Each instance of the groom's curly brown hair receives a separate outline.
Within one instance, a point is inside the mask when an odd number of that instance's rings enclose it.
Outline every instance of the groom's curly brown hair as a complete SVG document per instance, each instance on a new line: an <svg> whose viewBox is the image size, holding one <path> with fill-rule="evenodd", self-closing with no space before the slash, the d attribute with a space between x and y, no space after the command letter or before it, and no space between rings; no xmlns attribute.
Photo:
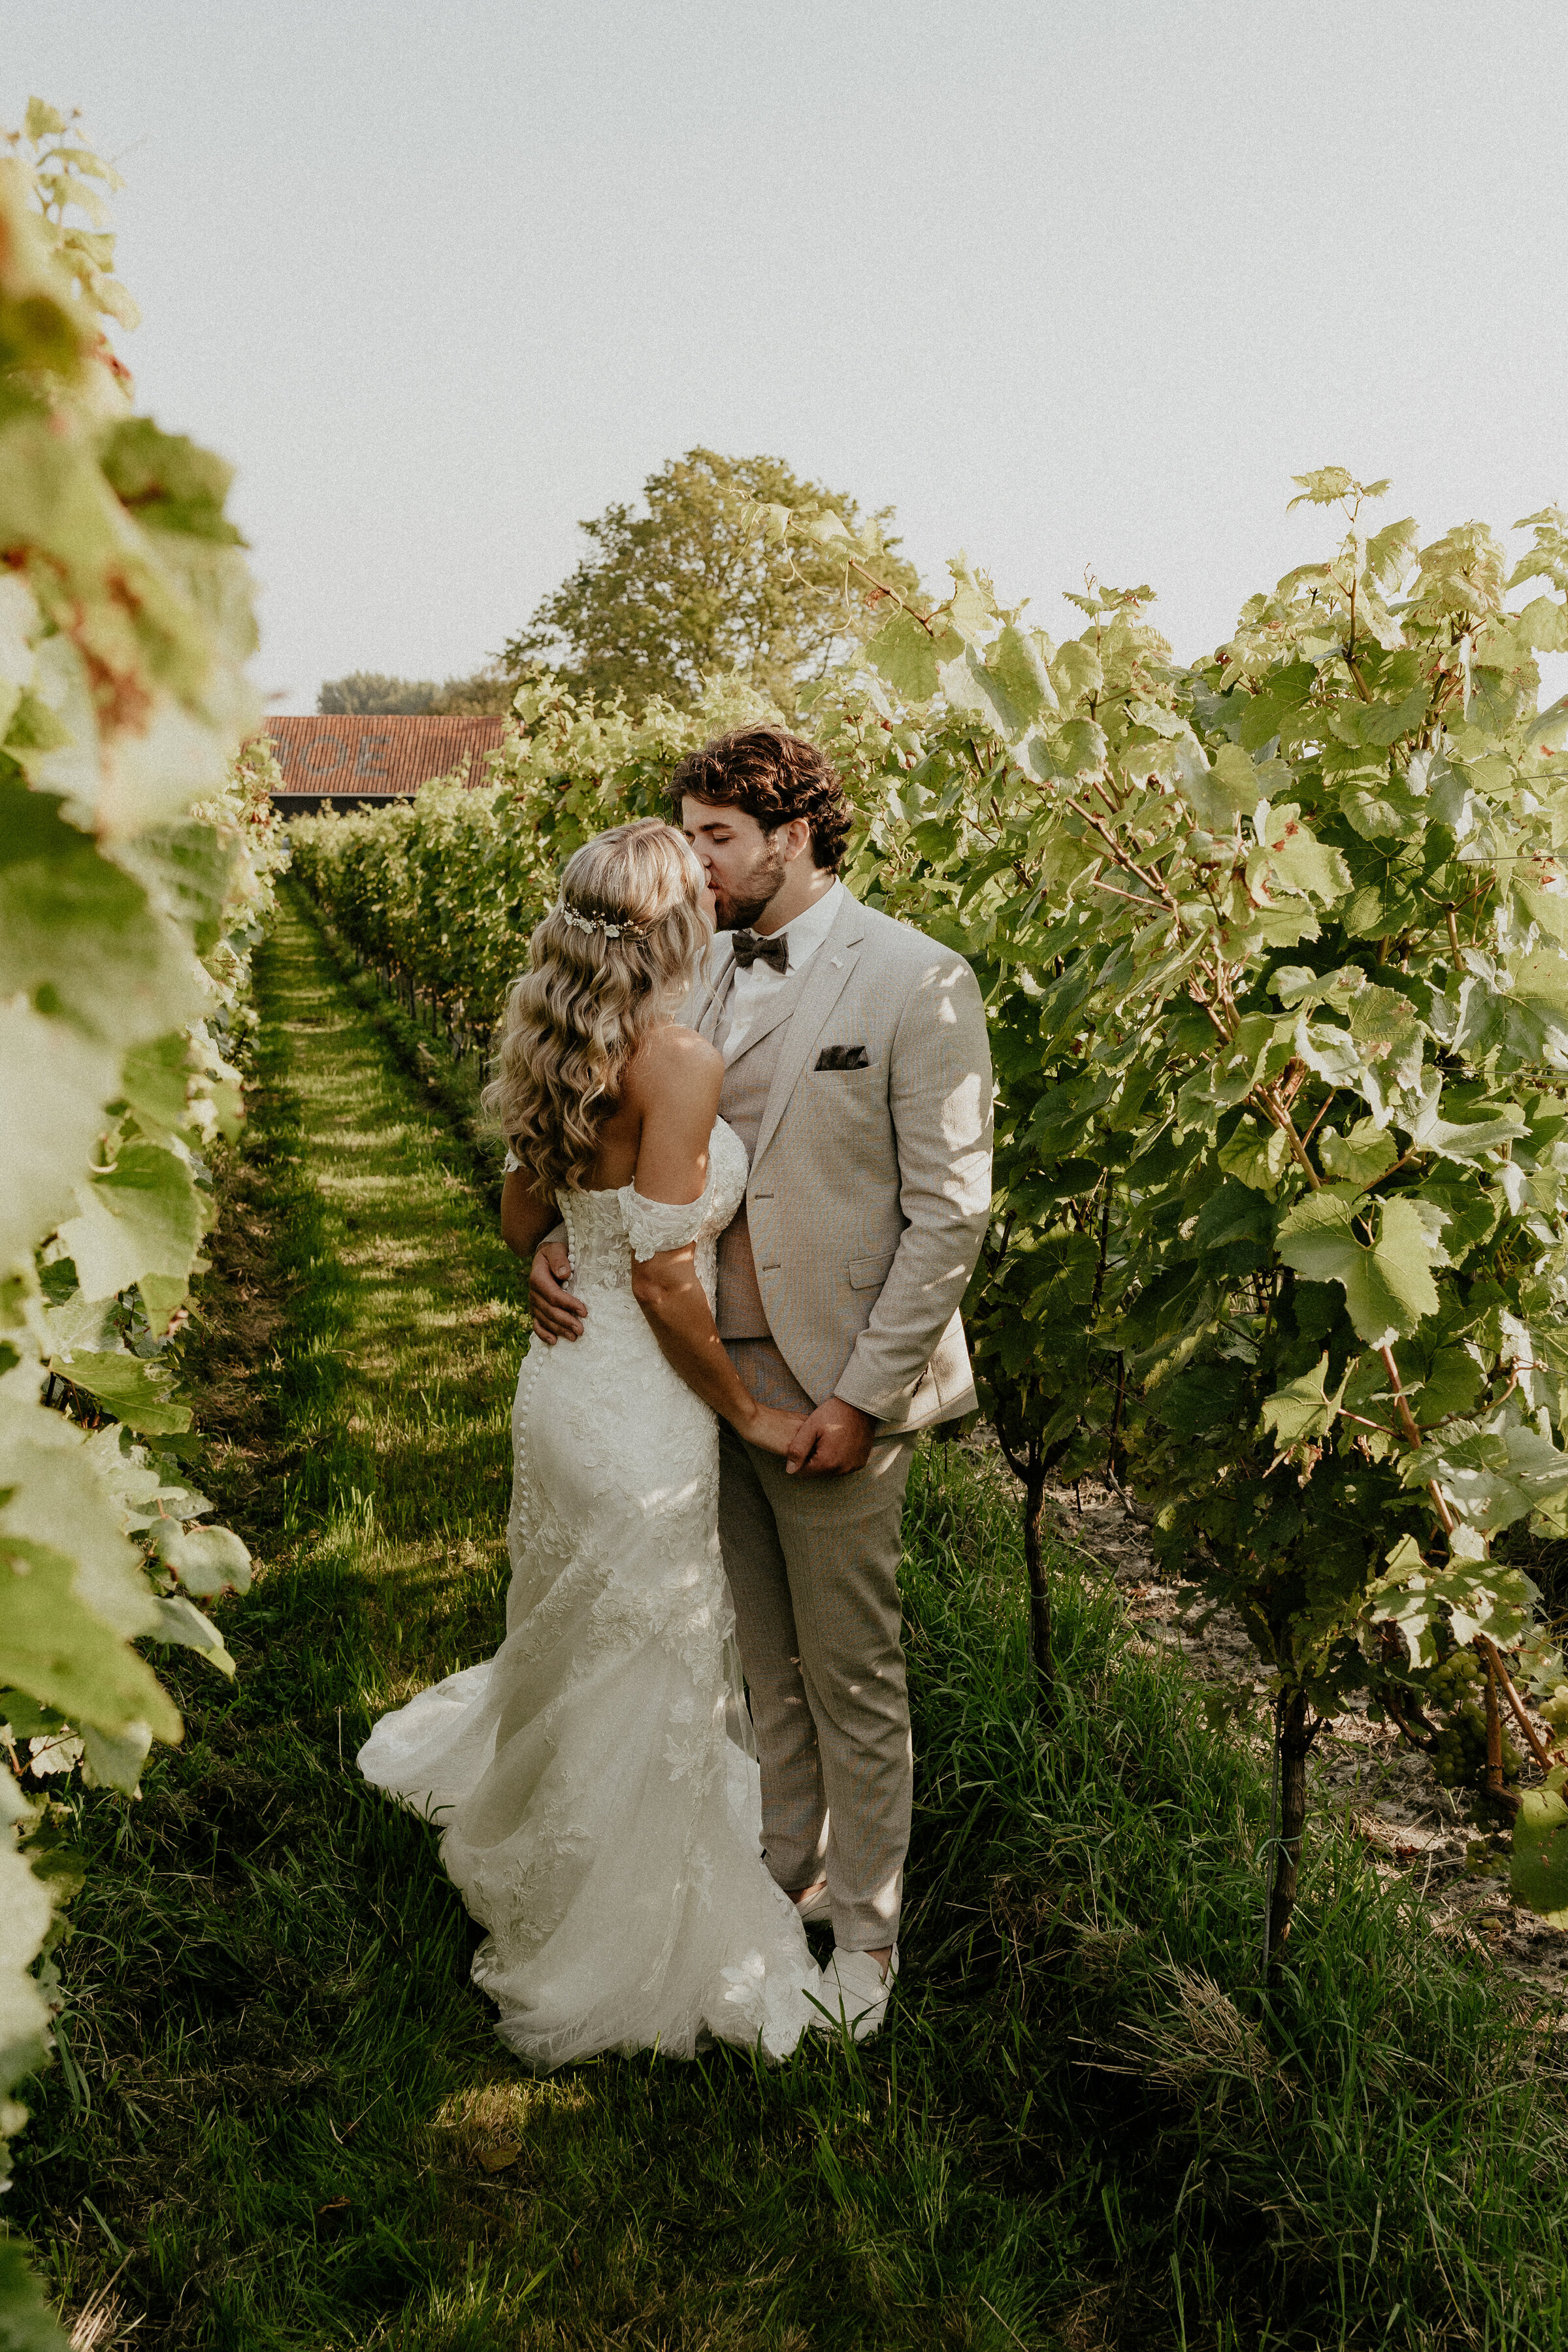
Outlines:
<svg viewBox="0 0 1568 2352"><path fill-rule="evenodd" d="M686 795L715 807L735 807L752 815L768 834L798 816L809 822L815 866L836 872L851 828L851 812L842 782L831 762L816 746L778 728L754 725L718 737L682 759L671 776L669 790L677 825Z"/></svg>

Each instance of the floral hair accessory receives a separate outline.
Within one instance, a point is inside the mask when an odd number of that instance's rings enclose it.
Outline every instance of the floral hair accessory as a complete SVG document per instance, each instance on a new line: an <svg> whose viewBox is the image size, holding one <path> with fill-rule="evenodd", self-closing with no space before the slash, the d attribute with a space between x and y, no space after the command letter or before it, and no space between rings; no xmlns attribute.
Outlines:
<svg viewBox="0 0 1568 2352"><path fill-rule="evenodd" d="M647 936L647 927L629 921L612 921L602 915L585 915L562 899L557 906L569 927L588 934L597 934L609 939L626 939L638 941Z"/></svg>

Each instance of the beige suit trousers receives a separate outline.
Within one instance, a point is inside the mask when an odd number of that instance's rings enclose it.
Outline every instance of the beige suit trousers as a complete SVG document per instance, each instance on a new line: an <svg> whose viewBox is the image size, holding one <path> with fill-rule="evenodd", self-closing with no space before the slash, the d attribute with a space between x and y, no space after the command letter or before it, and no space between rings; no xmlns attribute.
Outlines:
<svg viewBox="0 0 1568 2352"><path fill-rule="evenodd" d="M763 1845L770 1872L786 1891L798 1892L826 1874L837 1945L876 1950L896 1942L912 1804L912 1752L898 1582L903 1498L915 1442L912 1433L879 1439L864 1469L844 1477L791 1478L781 1458L750 1447L721 1423L720 1528L761 1763ZM743 1356L777 1353L767 1341L729 1345L748 1388L772 1386Z"/></svg>

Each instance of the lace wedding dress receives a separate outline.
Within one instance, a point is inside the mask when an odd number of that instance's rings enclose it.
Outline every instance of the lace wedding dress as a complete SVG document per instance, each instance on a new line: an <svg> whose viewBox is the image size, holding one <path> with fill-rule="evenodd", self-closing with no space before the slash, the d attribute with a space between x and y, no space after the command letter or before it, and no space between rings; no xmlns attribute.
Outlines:
<svg viewBox="0 0 1568 2352"><path fill-rule="evenodd" d="M544 2068L609 2048L689 2055L710 2036L786 2054L803 2033L819 1982L795 1909L762 1862L757 1767L726 1732L740 1720L731 1616L717 1538L718 1423L666 1361L630 1288L633 1261L696 1241L699 1277L712 1302L717 1240L744 1195L745 1149L721 1119L714 1128L706 1190L689 1207L648 1202L631 1187L560 1196L587 1326L577 1342L531 1346L516 1390L507 1636L494 1657L429 1688L378 1721L357 1760L367 1778L442 1825L441 1859L471 1912L489 1932L474 1960L473 1979L498 2006L500 2035L529 2062Z"/></svg>

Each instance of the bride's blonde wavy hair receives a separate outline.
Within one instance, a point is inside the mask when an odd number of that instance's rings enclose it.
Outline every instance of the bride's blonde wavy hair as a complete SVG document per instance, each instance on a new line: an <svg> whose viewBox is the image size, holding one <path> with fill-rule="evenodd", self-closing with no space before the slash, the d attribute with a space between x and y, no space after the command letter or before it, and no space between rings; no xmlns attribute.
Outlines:
<svg viewBox="0 0 1568 2352"><path fill-rule="evenodd" d="M563 869L560 900L531 935L529 968L509 992L491 1078L480 1100L507 1139L535 1196L547 1201L560 1189L581 1190L591 1173L604 1125L616 1106L626 1066L647 1032L671 1016L692 982L710 935L701 903L706 882L702 867L684 836L660 819L646 818L608 829L579 847Z"/></svg>

